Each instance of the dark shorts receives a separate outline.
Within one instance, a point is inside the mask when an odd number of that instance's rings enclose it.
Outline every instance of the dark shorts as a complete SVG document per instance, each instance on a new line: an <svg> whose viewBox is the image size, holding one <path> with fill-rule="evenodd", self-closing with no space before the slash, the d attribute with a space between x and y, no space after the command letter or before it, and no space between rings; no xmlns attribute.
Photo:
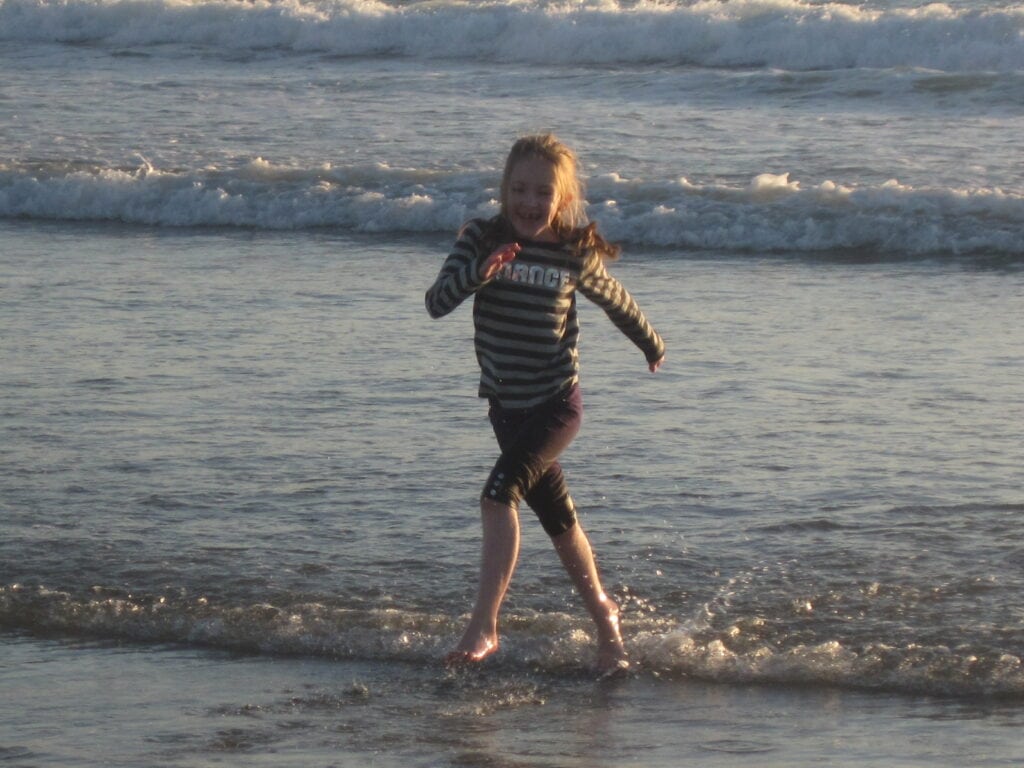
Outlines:
<svg viewBox="0 0 1024 768"><path fill-rule="evenodd" d="M482 497L517 508L524 499L538 517L545 531L552 537L570 530L576 522L575 509L557 458L578 433L582 420L582 396L577 384L554 398L536 407L527 409L503 409L492 400L489 417L502 452L485 485Z"/></svg>

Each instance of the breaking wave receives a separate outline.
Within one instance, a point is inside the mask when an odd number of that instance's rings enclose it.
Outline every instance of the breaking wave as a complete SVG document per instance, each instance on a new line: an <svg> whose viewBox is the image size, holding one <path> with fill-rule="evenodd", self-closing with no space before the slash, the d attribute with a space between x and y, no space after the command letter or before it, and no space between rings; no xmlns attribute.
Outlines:
<svg viewBox="0 0 1024 768"><path fill-rule="evenodd" d="M831 180L804 182L782 175L762 174L741 187L715 183L695 184L684 178L667 180L627 179L609 173L589 180L590 213L610 238L627 244L688 250L745 253L850 253L880 257L971 255L1014 259L1024 255L1024 194L993 188L912 187L894 180L875 186L849 186ZM64 221L114 222L165 227L236 227L273 230L298 230L323 227L362 233L454 233L468 217L493 214L497 209L493 173L395 168L379 164L343 167L292 168L257 159L239 168L164 171L146 163L136 168L112 168L91 165L0 163L0 217Z"/></svg>
<svg viewBox="0 0 1024 768"><path fill-rule="evenodd" d="M458 1L394 3L359 0L0 0L0 40L104 45L129 50L179 44L227 52L288 51L350 57L411 57L530 62L541 64L655 64L712 67L762 67L795 70L912 67L950 71L1024 71L1024 6L971 11L937 3L914 9L882 9L838 3L813 4L802 0L733 0L729 2L617 2L613 0L497 2L467 3Z"/></svg>

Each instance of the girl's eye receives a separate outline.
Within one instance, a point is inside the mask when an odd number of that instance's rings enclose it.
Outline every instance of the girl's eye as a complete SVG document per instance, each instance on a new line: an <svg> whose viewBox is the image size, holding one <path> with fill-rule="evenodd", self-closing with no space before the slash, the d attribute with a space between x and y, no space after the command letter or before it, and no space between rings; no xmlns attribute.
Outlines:
<svg viewBox="0 0 1024 768"><path fill-rule="evenodd" d="M551 198L554 196L555 192L554 188L544 187L540 187L533 190L538 197L547 198ZM514 184L510 186L509 191L513 194L521 195L526 194L530 191L529 187L527 185L519 184Z"/></svg>

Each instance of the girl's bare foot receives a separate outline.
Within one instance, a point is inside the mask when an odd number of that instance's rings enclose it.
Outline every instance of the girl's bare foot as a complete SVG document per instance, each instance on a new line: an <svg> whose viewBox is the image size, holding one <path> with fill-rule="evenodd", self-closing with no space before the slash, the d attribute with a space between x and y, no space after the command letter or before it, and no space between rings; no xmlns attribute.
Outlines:
<svg viewBox="0 0 1024 768"><path fill-rule="evenodd" d="M496 652L499 648L498 637L493 636L464 637L457 648L445 656L445 665L455 665L480 662Z"/></svg>

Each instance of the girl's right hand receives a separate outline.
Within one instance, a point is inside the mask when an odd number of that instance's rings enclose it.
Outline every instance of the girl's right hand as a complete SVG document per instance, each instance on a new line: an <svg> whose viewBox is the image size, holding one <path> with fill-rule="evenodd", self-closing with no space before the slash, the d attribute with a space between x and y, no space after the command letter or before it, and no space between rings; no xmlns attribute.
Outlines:
<svg viewBox="0 0 1024 768"><path fill-rule="evenodd" d="M499 247L485 260L480 269L480 276L483 281L489 280L506 264L513 260L522 248L518 243L512 242Z"/></svg>

